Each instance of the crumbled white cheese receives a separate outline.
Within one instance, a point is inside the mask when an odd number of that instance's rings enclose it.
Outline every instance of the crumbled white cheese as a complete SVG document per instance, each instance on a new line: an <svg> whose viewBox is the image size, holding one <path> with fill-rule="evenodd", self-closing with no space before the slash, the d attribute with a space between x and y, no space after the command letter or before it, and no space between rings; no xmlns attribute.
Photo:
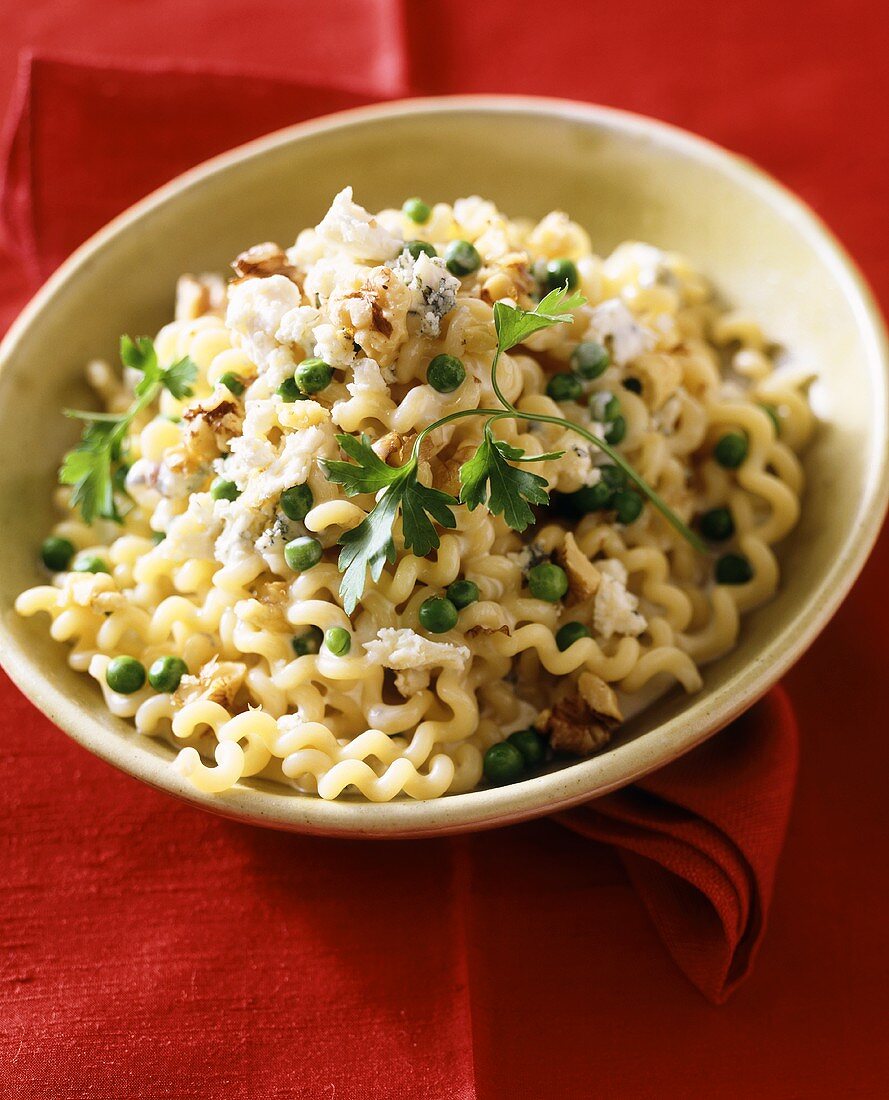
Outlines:
<svg viewBox="0 0 889 1100"><path fill-rule="evenodd" d="M440 332L442 318L455 307L460 281L448 272L443 259L421 253L411 266L406 265L402 268L412 292L411 313L420 316L420 333L436 338Z"/></svg>
<svg viewBox="0 0 889 1100"><path fill-rule="evenodd" d="M245 508L258 509L291 486L305 483L317 458L335 458L338 452L333 434L332 425L329 420L318 426L309 427L285 434L272 461L261 468L251 470L245 480L241 468L237 467L241 480L236 476L234 480L243 489L238 501ZM226 473L231 476L232 466L226 466Z"/></svg>
<svg viewBox="0 0 889 1100"><path fill-rule="evenodd" d="M325 241L336 248L346 251L357 259L381 261L393 259L403 250L403 239L393 234L363 208L354 202L351 187L345 187L334 199L329 210L316 228L318 235Z"/></svg>
<svg viewBox="0 0 889 1100"><path fill-rule="evenodd" d="M352 381L346 383L347 390L354 398L375 396L384 397L389 397L389 387L378 364L371 358L362 358L355 361L353 365L353 376Z"/></svg>
<svg viewBox="0 0 889 1100"><path fill-rule="evenodd" d="M395 688L403 698L410 698L429 687L430 681L429 671L425 669L404 669L397 672L395 678Z"/></svg>
<svg viewBox="0 0 889 1100"><path fill-rule="evenodd" d="M321 323L321 314L320 310L310 305L304 305L288 311L283 315L275 332L275 340L282 344L295 345L307 353L314 344L314 328Z"/></svg>
<svg viewBox="0 0 889 1100"><path fill-rule="evenodd" d="M286 575L286 562L284 556L284 549L287 543L305 531L282 515L278 515L270 526L263 530L254 543L255 550L263 559L270 570L276 573Z"/></svg>
<svg viewBox="0 0 889 1100"><path fill-rule="evenodd" d="M602 344L610 337L612 358L618 366L623 366L645 352L653 349L658 341L656 335L639 323L626 305L618 298L606 300L591 311L588 334Z"/></svg>
<svg viewBox="0 0 889 1100"><path fill-rule="evenodd" d="M186 511L170 521L166 537L154 551L160 557L183 563L193 559L212 559L214 555L214 543L221 530L222 520L215 514L214 501L209 492L195 493L190 497Z"/></svg>
<svg viewBox="0 0 889 1100"><path fill-rule="evenodd" d="M225 459L224 470L226 478L234 481L241 491L245 488L252 472L267 468L274 461L277 452L275 446L268 437L277 425L277 407L280 399L272 398L248 401L241 435L232 439L229 445L230 455Z"/></svg>
<svg viewBox="0 0 889 1100"><path fill-rule="evenodd" d="M249 278L229 286L226 324L231 331L237 335L243 348L261 370L264 366L269 356L278 346L275 335L285 314L299 306L301 301L300 289L289 279L282 275L274 275L263 278Z"/></svg>
<svg viewBox="0 0 889 1100"><path fill-rule="evenodd" d="M607 559L603 561L596 561L595 565L601 576L600 583L595 595L594 612L594 630L605 640L615 634L636 636L643 632L647 626L647 621L637 610L639 599L626 588L627 570L618 559Z"/></svg>
<svg viewBox="0 0 889 1100"><path fill-rule="evenodd" d="M315 343L313 353L317 357L334 367L346 367L353 361L356 353L352 340L345 330L329 323L324 323L315 327L314 332Z"/></svg>
<svg viewBox="0 0 889 1100"><path fill-rule="evenodd" d="M409 628L380 628L375 639L364 643L364 648L373 663L395 670L416 669L425 669L437 667L452 667L463 671L471 656L469 647L443 642L438 642L425 638Z"/></svg>

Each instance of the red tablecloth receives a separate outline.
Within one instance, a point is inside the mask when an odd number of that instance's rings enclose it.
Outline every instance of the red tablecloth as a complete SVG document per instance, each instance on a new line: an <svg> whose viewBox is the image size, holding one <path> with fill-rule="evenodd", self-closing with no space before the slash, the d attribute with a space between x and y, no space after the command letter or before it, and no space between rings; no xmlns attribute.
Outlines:
<svg viewBox="0 0 889 1100"><path fill-rule="evenodd" d="M848 604L788 682L804 733L801 781L767 941L752 980L729 1004L716 1010L676 976L613 854L546 822L470 839L408 845L356 845L275 836L208 818L149 791L91 759L39 721L16 693L3 688L4 777L2 943L8 952L0 978L0 1080L9 1096L418 1096L721 1095L878 1095L889 1063L881 1048L889 957L884 932L889 882L877 841L885 836L881 775L885 764L882 618L889 566L885 539ZM521 91L570 95L645 111L697 130L756 158L804 195L840 233L886 301L889 287L884 199L886 113L874 111L886 87L887 25L876 5L795 4L780 9L758 0L728 10L685 1L669 6L646 2L611 10L569 2L549 16L538 5L347 3L265 3L260 13L243 0L117 6L112 20L97 3L32 3L4 16L10 32L0 42L0 88L10 89L15 51L22 46L124 59L211 63L375 97L400 91ZM246 88L275 125L298 117L299 103L273 100L260 77ZM70 188L72 204L89 204L89 165ZM40 245L50 264L75 243L62 235ZM145 167L145 190L164 178L162 149ZM217 128L223 146L245 137L197 114L195 126ZM3 267L0 288L13 303L22 277ZM378 918L371 938L362 912L371 900ZM194 899L193 914L175 903L184 894Z"/></svg>

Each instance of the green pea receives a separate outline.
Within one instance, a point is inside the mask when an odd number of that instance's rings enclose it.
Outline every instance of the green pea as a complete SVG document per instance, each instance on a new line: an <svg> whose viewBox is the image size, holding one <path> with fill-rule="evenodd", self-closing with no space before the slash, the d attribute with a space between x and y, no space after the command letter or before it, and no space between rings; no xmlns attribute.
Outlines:
<svg viewBox="0 0 889 1100"><path fill-rule="evenodd" d="M303 521L315 502L309 485L304 483L290 487L281 494L280 501L280 508L288 518L295 521Z"/></svg>
<svg viewBox="0 0 889 1100"><path fill-rule="evenodd" d="M560 651L564 651L572 646L576 641L590 636L590 632L586 626L579 622L574 621L565 624L557 631L555 638L557 647Z"/></svg>
<svg viewBox="0 0 889 1100"><path fill-rule="evenodd" d="M550 495L550 503L563 513L570 516L581 517L591 512L609 507L613 496L613 491L601 481L592 486L586 486L572 493L562 494L555 492Z"/></svg>
<svg viewBox="0 0 889 1100"><path fill-rule="evenodd" d="M613 419L605 433L605 441L612 445L617 445L625 438L627 427L625 419L621 414Z"/></svg>
<svg viewBox="0 0 889 1100"><path fill-rule="evenodd" d="M407 218L417 224L421 225L426 223L430 218L432 211L429 205L417 197L413 197L406 200L403 205L402 211Z"/></svg>
<svg viewBox="0 0 889 1100"><path fill-rule="evenodd" d="M715 578L718 584L737 585L745 584L751 580L754 574L750 562L743 554L730 553L724 555L717 560L715 568Z"/></svg>
<svg viewBox="0 0 889 1100"><path fill-rule="evenodd" d="M76 572L87 573L111 573L110 568L104 560L96 555L84 555L77 558L72 566L72 570Z"/></svg>
<svg viewBox="0 0 889 1100"><path fill-rule="evenodd" d="M233 501L237 499L240 494L236 484L232 481L217 476L212 483L210 489L210 495L215 500L223 500Z"/></svg>
<svg viewBox="0 0 889 1100"><path fill-rule="evenodd" d="M627 484L627 477L624 471L618 466L611 464L607 464L598 468L600 473L601 483L603 483L613 490L619 490L625 488Z"/></svg>
<svg viewBox="0 0 889 1100"><path fill-rule="evenodd" d="M460 277L468 276L478 270L482 262L481 257L477 250L470 242L463 240L458 240L450 243L445 252L445 261L448 271L453 275Z"/></svg>
<svg viewBox="0 0 889 1100"><path fill-rule="evenodd" d="M112 691L121 694L132 694L140 690L144 685L146 678L145 667L137 660L128 656L119 656L111 660L107 667L105 677L108 685Z"/></svg>
<svg viewBox="0 0 889 1100"><path fill-rule="evenodd" d="M734 535L735 527L731 511L726 507L716 507L705 512L700 516L699 525L702 534L710 541L726 541Z"/></svg>
<svg viewBox="0 0 889 1100"><path fill-rule="evenodd" d="M285 379L277 388L275 392L285 403L292 403L299 400L304 400L305 398L297 385L295 378L291 376Z"/></svg>
<svg viewBox="0 0 889 1100"><path fill-rule="evenodd" d="M621 413L621 406L619 398L615 395L611 395L605 404L602 410L601 417L605 422L612 422L616 420Z"/></svg>
<svg viewBox="0 0 889 1100"><path fill-rule="evenodd" d="M547 743L537 730L531 728L515 732L507 738L507 742L517 748L524 760L525 766L529 768L535 768L544 763L546 757Z"/></svg>
<svg viewBox="0 0 889 1100"><path fill-rule="evenodd" d="M329 651L337 656L345 656L349 653L351 646L351 635L349 631L342 627L333 627L328 629L324 636L325 644Z"/></svg>
<svg viewBox="0 0 889 1100"><path fill-rule="evenodd" d="M626 526L635 522L641 516L644 506L643 498L637 493L631 490L623 490L616 493L613 499L612 505L616 511L618 521Z"/></svg>
<svg viewBox="0 0 889 1100"><path fill-rule="evenodd" d="M432 359L427 369L427 383L440 393L449 393L457 389L465 381L466 373L464 365L459 358L445 354L439 354Z"/></svg>
<svg viewBox="0 0 889 1100"><path fill-rule="evenodd" d="M746 435L738 432L731 432L724 435L717 441L713 452L715 461L725 469L736 469L741 465L747 456L748 450L748 443Z"/></svg>
<svg viewBox="0 0 889 1100"><path fill-rule="evenodd" d="M525 769L525 761L521 752L515 745L505 741L492 746L486 751L483 761L484 776L492 783L496 785L502 785L514 782L521 777Z"/></svg>
<svg viewBox="0 0 889 1100"><path fill-rule="evenodd" d="M781 422L777 406L770 403L759 403L759 407L767 414L772 422L776 438L780 435L781 429Z"/></svg>
<svg viewBox="0 0 889 1100"><path fill-rule="evenodd" d="M287 543L284 550L285 560L289 568L296 572L301 572L309 570L319 563L323 554L323 549L319 541L309 536L302 536Z"/></svg>
<svg viewBox="0 0 889 1100"><path fill-rule="evenodd" d="M549 292L566 287L571 290L577 287L579 283L579 276L576 266L572 260L565 258L546 261L539 261L534 266L534 273L543 290Z"/></svg>
<svg viewBox="0 0 889 1100"><path fill-rule="evenodd" d="M245 389L245 383L240 377L233 372L225 372L219 379L219 383L225 386L230 392L236 396L242 395Z"/></svg>
<svg viewBox="0 0 889 1100"><path fill-rule="evenodd" d="M446 593L448 598L459 611L480 599L480 592L477 583L467 579L458 579L448 586Z"/></svg>
<svg viewBox="0 0 889 1100"><path fill-rule="evenodd" d="M57 536L51 536L44 540L41 546L41 555L44 565L49 569L55 572L59 572L67 570L75 554L74 544L68 539Z"/></svg>
<svg viewBox="0 0 889 1100"><path fill-rule="evenodd" d="M301 656L317 654L320 650L324 637L323 631L318 626L311 626L305 630L302 634L296 636L291 639L291 645L294 652L297 656Z"/></svg>
<svg viewBox="0 0 889 1100"><path fill-rule="evenodd" d="M583 385L580 379L573 373L561 372L552 376L546 384L546 394L556 402L577 401L583 393Z"/></svg>
<svg viewBox="0 0 889 1100"><path fill-rule="evenodd" d="M591 380L600 377L611 363L610 354L604 346L595 341L585 341L578 344L571 356L571 363L574 371L584 379Z"/></svg>
<svg viewBox="0 0 889 1100"><path fill-rule="evenodd" d="M458 619L458 610L449 598L433 597L424 601L419 608L418 616L421 625L429 632L438 634L447 632L456 626Z"/></svg>
<svg viewBox="0 0 889 1100"><path fill-rule="evenodd" d="M566 593L568 589L568 579L564 570L560 566L546 562L535 566L529 570L528 577L529 588L534 597L549 602L558 602Z"/></svg>
<svg viewBox="0 0 889 1100"><path fill-rule="evenodd" d="M431 243L419 240L413 240L405 243L405 249L416 262L420 255L424 254L430 257L436 257L437 253L436 249Z"/></svg>
<svg viewBox="0 0 889 1100"><path fill-rule="evenodd" d="M320 392L328 386L332 378L332 367L319 358L310 358L303 361L296 369L294 376L298 389L304 394L312 394Z"/></svg>
<svg viewBox="0 0 889 1100"><path fill-rule="evenodd" d="M188 668L186 664L180 657L170 655L156 659L149 668L148 675L148 680L151 687L158 692L168 694L174 692L179 686L182 677L188 673Z"/></svg>
<svg viewBox="0 0 889 1100"><path fill-rule="evenodd" d="M641 380L635 377L629 377L622 381L623 388L635 394L640 395L642 392L643 386Z"/></svg>

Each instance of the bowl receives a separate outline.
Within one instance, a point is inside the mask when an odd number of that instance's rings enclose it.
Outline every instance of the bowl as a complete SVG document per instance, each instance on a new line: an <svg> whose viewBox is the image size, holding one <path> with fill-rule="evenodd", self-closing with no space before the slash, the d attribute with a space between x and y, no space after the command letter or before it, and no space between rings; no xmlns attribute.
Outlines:
<svg viewBox="0 0 889 1100"><path fill-rule="evenodd" d="M0 585L0 650L6 671L35 705L76 741L113 765L152 785L222 815L293 831L368 837L442 834L500 825L560 810L623 786L694 748L751 705L797 660L834 613L859 572L879 530L889 494L886 337L877 309L853 264L823 225L799 200L748 162L676 127L611 109L554 100L504 97L460 97L406 101L348 111L280 131L215 158L155 192L101 230L60 267L16 321L0 349L0 514L5 552ZM752 310L770 335L819 376L811 396L823 423L804 460L808 480L800 524L779 550L784 581L775 599L746 618L737 649L705 669L703 691L689 698L672 692L630 722L607 752L510 786L418 802L324 801L269 782L248 779L220 796L200 794L170 766L175 750L107 713L94 682L68 668L65 648L51 640L44 619L19 619L11 608L18 592L40 580L35 550L53 520L50 497L58 461L78 430L56 413L79 393L84 362L92 356L114 357L120 331L154 332L171 316L174 282L182 271L223 270L236 253L259 240L292 241L298 229L318 222L334 193L349 182L369 210L398 205L410 193L436 201L476 193L491 198L508 214L536 217L558 207L586 226L599 253L630 237L686 253L731 304Z"/></svg>

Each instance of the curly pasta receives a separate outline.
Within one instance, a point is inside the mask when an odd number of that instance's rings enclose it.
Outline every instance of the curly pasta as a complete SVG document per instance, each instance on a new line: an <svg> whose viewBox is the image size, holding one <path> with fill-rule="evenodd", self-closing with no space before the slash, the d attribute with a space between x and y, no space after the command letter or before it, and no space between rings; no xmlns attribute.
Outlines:
<svg viewBox="0 0 889 1100"><path fill-rule="evenodd" d="M57 492L63 516L53 533L77 552L72 564L17 599L20 615L49 614L51 636L69 647L69 664L97 680L109 711L180 747L175 765L200 790L219 793L251 775L271 779L329 800L357 790L367 800L428 799L472 789L483 777L487 752L514 732L536 726L557 750L585 752L601 747L626 709L677 682L690 693L701 687L700 666L733 648L743 613L773 596L780 579L774 548L797 522L804 479L798 455L814 429L804 379L774 367L774 350L754 319L739 311L721 312L705 279L683 257L629 241L601 260L583 229L557 211L537 223L508 219L480 197L434 206L420 225L393 209L371 217L345 190L316 229L303 231L289 251L263 244L239 257L227 291L217 276L182 277L175 316L153 344L163 368L187 356L198 368L190 397L166 392L133 422L126 441L123 521L82 522L64 488ZM336 546L376 505L372 493L347 497L325 474L323 461L340 458L337 433L366 436L383 462L402 464L420 431L444 416L498 404L490 373L496 341L492 305L505 299L529 309L548 264L573 271L586 300L567 322L539 331L499 359L499 390L522 413L558 418L560 425L516 418L497 421L497 437L531 456L565 452L534 464L553 496L526 538L484 508L455 507L456 525L425 558L404 550L400 518L392 531L398 551L349 616L341 598ZM723 554L715 570L651 505L622 512L606 485L615 468L564 421L612 436L621 453L682 521L710 526ZM457 496L460 467L480 446L483 419L469 415L434 430L419 448L419 481ZM136 374L93 361L86 374L105 410L120 414L131 404ZM429 636L420 609L458 580L476 586L452 629ZM285 388L307 356L329 367L326 385L294 401ZM541 562L560 563L569 591L556 600L535 593L528 577ZM563 401L550 382L576 368L579 347L599 349L599 363ZM444 393L427 379L428 364L438 355L458 358L466 374L461 384ZM309 536L320 544L320 561L295 574L285 553L289 542ZM453 240L472 243L479 263L458 277L439 257ZM122 690L110 667L124 656L153 672ZM188 671L158 687L155 667L177 657ZM286 493L301 486L308 499L299 519L282 504ZM320 641L347 631L345 652ZM403 246L406 239L432 244L436 255ZM735 457L725 459L725 436L735 436ZM596 489L599 504L580 507Z"/></svg>

